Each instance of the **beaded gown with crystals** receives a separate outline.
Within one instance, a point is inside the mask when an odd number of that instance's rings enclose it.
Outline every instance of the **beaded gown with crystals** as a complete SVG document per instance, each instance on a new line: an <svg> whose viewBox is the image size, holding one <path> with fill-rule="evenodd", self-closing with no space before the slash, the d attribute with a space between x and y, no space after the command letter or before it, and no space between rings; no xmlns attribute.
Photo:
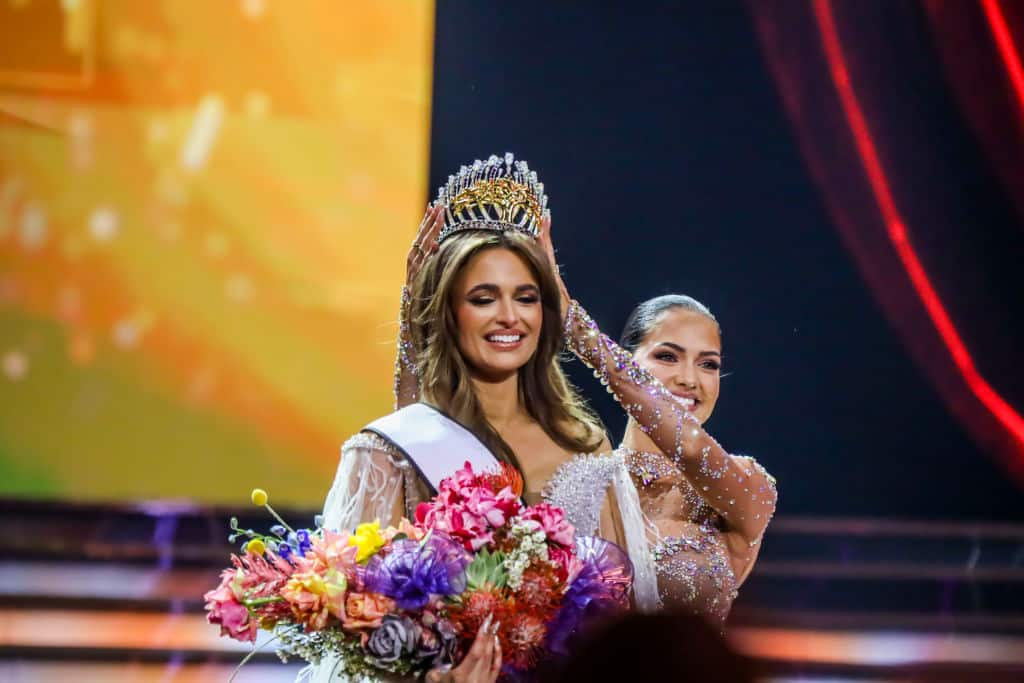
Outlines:
<svg viewBox="0 0 1024 683"><path fill-rule="evenodd" d="M562 508L580 534L605 536L625 547L634 565L634 601L639 610L650 611L663 607L693 611L721 625L727 617L739 587L754 565L765 529L774 512L777 498L776 482L752 457L729 455L649 372L640 367L629 353L604 334L575 300L568 310L564 328L567 346L589 367L662 452L646 453L622 447L611 453L576 455L559 467L541 492L544 499ZM396 367L395 404L402 405L418 399L415 365L410 360L407 346L400 337Z"/></svg>
<svg viewBox="0 0 1024 683"><path fill-rule="evenodd" d="M542 489L525 492L529 503L541 498L562 508L579 534L604 536L625 547L634 566L634 597L637 607L648 612L662 606L688 608L721 624L727 615L739 585L755 560L760 540L776 505L775 481L751 458L727 454L674 399L658 380L637 365L631 354L602 333L578 303L573 302L565 321L566 342L574 353L594 371L621 405L662 450L661 454L641 453L622 448L610 453L575 455L562 464ZM340 464L324 505L324 525L329 528L353 528L365 520L395 521L402 516L412 517L417 504L430 498L430 489L400 453L375 434L363 432L351 437L342 448ZM399 339L400 350L396 365L396 408L418 400L417 373ZM334 661L306 669L301 677L314 683L340 680L332 675Z"/></svg>
<svg viewBox="0 0 1024 683"><path fill-rule="evenodd" d="M638 496L644 524L623 523L625 542L636 570L638 592L651 574L656 575L657 593L653 605L691 610L721 625L727 617L739 586L753 567L764 531L775 510L777 495L775 480L751 457L729 455L649 372L639 366L630 353L605 336L577 302L572 302L565 323L566 340L573 352L591 368L607 389L663 452L645 453L622 447L614 455L625 464ZM571 478L557 473L548 488L572 489ZM549 496L556 505L563 496L549 489ZM637 595L640 608L652 607L650 599L642 601Z"/></svg>

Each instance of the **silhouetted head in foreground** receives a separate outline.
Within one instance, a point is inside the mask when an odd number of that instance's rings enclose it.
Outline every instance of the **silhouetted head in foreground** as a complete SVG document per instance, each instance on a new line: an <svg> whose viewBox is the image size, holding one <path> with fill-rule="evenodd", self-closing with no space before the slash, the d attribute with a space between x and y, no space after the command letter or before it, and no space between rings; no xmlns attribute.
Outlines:
<svg viewBox="0 0 1024 683"><path fill-rule="evenodd" d="M753 665L733 650L720 633L702 618L686 614L638 614L634 613L609 623L593 633L575 648L573 655L558 672L546 679L548 683L580 683L584 682L645 683L649 681L672 681L702 683L753 683L755 679Z"/></svg>

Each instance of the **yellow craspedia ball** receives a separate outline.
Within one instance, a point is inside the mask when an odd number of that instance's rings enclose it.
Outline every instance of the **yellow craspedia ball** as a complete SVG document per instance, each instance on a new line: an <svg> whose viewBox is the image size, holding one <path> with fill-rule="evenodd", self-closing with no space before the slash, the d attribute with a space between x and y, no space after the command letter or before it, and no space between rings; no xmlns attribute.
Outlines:
<svg viewBox="0 0 1024 683"><path fill-rule="evenodd" d="M261 555L266 551L265 543L259 539L251 539L246 545L246 553Z"/></svg>
<svg viewBox="0 0 1024 683"><path fill-rule="evenodd" d="M268 495L266 491L259 488L252 489L251 500L254 505L263 506L267 504L268 500Z"/></svg>

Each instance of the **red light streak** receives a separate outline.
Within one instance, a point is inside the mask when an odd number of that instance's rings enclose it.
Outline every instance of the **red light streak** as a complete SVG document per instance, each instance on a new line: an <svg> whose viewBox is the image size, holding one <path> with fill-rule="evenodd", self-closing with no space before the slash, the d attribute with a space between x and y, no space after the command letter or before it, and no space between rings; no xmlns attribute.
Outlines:
<svg viewBox="0 0 1024 683"><path fill-rule="evenodd" d="M897 209L864 115L854 91L844 57L829 0L814 0L813 6L829 68L864 168L886 226L887 232L910 280L955 364L970 389L978 399L1014 437L1020 446L1024 446L1024 419L981 377L968 351L910 243L905 225ZM1021 75L1019 94L1024 95L1024 75ZM988 0L986 5L995 3Z"/></svg>
<svg viewBox="0 0 1024 683"><path fill-rule="evenodd" d="M982 0L982 6L987 20L1000 54L1002 58L1018 101L1022 115L1024 115L1024 70L1010 32L997 0Z"/></svg>

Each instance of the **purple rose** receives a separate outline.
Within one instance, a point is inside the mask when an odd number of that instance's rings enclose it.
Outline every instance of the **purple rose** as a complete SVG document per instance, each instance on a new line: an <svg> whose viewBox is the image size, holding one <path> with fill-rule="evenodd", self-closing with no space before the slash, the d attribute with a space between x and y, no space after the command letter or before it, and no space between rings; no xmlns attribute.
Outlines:
<svg viewBox="0 0 1024 683"><path fill-rule="evenodd" d="M424 661L429 660L429 666L433 668L454 663L454 653L457 637L454 627L447 619L440 619L430 628L424 628L419 646L416 654L417 658Z"/></svg>
<svg viewBox="0 0 1024 683"><path fill-rule="evenodd" d="M393 663L403 656L415 653L419 643L420 628L408 617L402 616L386 615L383 619L380 627L374 630L365 646L368 653L381 663Z"/></svg>

